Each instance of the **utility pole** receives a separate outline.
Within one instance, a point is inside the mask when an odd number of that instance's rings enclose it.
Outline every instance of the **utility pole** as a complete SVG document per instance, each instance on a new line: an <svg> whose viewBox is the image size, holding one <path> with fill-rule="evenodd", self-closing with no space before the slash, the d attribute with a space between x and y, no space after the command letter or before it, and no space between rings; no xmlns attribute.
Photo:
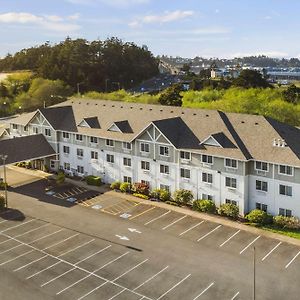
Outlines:
<svg viewBox="0 0 300 300"><path fill-rule="evenodd" d="M8 206L7 184L6 167L6 160L8 156L6 155L1 154L0 157L2 159L3 163L4 179L5 196L5 207L7 210Z"/></svg>

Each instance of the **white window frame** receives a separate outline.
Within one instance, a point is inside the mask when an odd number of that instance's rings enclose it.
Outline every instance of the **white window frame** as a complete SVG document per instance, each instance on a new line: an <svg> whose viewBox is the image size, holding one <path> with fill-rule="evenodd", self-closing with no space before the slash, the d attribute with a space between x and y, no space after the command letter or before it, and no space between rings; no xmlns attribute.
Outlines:
<svg viewBox="0 0 300 300"><path fill-rule="evenodd" d="M127 157L123 157L123 165L127 167L131 167L132 166L132 162L131 158Z"/></svg>
<svg viewBox="0 0 300 300"><path fill-rule="evenodd" d="M164 190L170 193L170 186L169 185L161 184L160 185L160 189L163 190Z"/></svg>
<svg viewBox="0 0 300 300"><path fill-rule="evenodd" d="M202 193L202 197L201 200L209 200L213 201L213 197L214 199L213 195L209 195L209 194Z"/></svg>
<svg viewBox="0 0 300 300"><path fill-rule="evenodd" d="M149 143L141 142L140 145L140 152L145 153L150 153L150 144ZM148 148L148 151L145 151L145 147L146 148ZM144 149L144 150L142 149L143 147Z"/></svg>
<svg viewBox="0 0 300 300"><path fill-rule="evenodd" d="M98 152L99 151L91 151L91 159L93 159L98 160L99 155Z"/></svg>
<svg viewBox="0 0 300 300"><path fill-rule="evenodd" d="M77 148L76 151L77 157L83 158L84 154L84 150L81 148Z"/></svg>
<svg viewBox="0 0 300 300"><path fill-rule="evenodd" d="M77 165L77 173L80 174L84 174L84 170L84 166L81 166ZM83 172L81 172L82 170Z"/></svg>
<svg viewBox="0 0 300 300"><path fill-rule="evenodd" d="M285 185L283 184L279 184L279 195L284 196L292 197L293 195L293 190L292 186ZM281 193L281 187L284 187L284 194ZM290 190L290 195L289 193Z"/></svg>
<svg viewBox="0 0 300 300"><path fill-rule="evenodd" d="M27 132L28 130L28 125L24 126L23 130L25 131L23 132Z"/></svg>
<svg viewBox="0 0 300 300"><path fill-rule="evenodd" d="M150 162L146 161L141 161L141 169L145 171L150 171Z"/></svg>
<svg viewBox="0 0 300 300"><path fill-rule="evenodd" d="M67 132L62 132L62 135L63 139L69 139L70 138L70 134Z"/></svg>
<svg viewBox="0 0 300 300"><path fill-rule="evenodd" d="M128 176L123 176L123 181L131 184L132 182L132 177Z"/></svg>
<svg viewBox="0 0 300 300"><path fill-rule="evenodd" d="M166 146L161 146L160 144L159 149L159 155L165 157L169 157L170 155L170 147Z"/></svg>
<svg viewBox="0 0 300 300"><path fill-rule="evenodd" d="M184 168L180 168L180 176L181 178L190 179L191 177L191 170L189 169ZM185 175L187 175L188 173L188 176ZM186 173L187 171L187 174Z"/></svg>
<svg viewBox="0 0 300 300"><path fill-rule="evenodd" d="M269 163L262 161L255 161L255 169L256 171L269 172ZM262 167L263 164L266 164L267 168L266 170L262 168L258 168L257 165L259 163L260 163Z"/></svg>
<svg viewBox="0 0 300 300"><path fill-rule="evenodd" d="M268 183L267 181L257 180L256 179L255 184L256 191L264 192L267 193L268 191ZM260 188L257 187L258 183L260 183ZM266 184L266 189L264 189L264 185Z"/></svg>
<svg viewBox="0 0 300 300"><path fill-rule="evenodd" d="M51 137L51 129L49 128L45 128L45 132L44 130L45 134L45 136L50 137Z"/></svg>
<svg viewBox="0 0 300 300"><path fill-rule="evenodd" d="M268 205L262 203L256 202L256 209L258 209L262 211L268 212Z"/></svg>
<svg viewBox="0 0 300 300"><path fill-rule="evenodd" d="M115 161L114 155L110 154L106 154L106 161L109 163L113 164Z"/></svg>
<svg viewBox="0 0 300 300"><path fill-rule="evenodd" d="M128 142L122 142L122 148L125 150L132 150L132 144ZM130 145L129 146L129 147L126 146Z"/></svg>
<svg viewBox="0 0 300 300"><path fill-rule="evenodd" d="M70 163L66 162L64 162L64 170L70 171L71 167L70 169Z"/></svg>
<svg viewBox="0 0 300 300"><path fill-rule="evenodd" d="M214 164L214 157L210 155L202 154L201 157L201 162L205 164L212 165ZM206 157L208 161L206 162L202 159L205 157ZM209 158L211 158L211 162L209 162Z"/></svg>
<svg viewBox="0 0 300 300"><path fill-rule="evenodd" d="M225 179L225 186L230 189L237 189L237 179L233 177L230 177L226 176ZM231 180L230 181L230 185L227 185L227 179ZM233 181L235 181L235 187L233 186L232 185Z"/></svg>
<svg viewBox="0 0 300 300"><path fill-rule="evenodd" d="M69 146L65 146L64 144L63 149L63 153L66 154L70 154L70 147ZM68 151L65 151L66 150Z"/></svg>
<svg viewBox="0 0 300 300"><path fill-rule="evenodd" d="M279 208L279 212L278 214L286 217L290 217L294 215L293 214L291 209ZM289 213L286 212L291 212Z"/></svg>
<svg viewBox="0 0 300 300"><path fill-rule="evenodd" d="M114 140L110 139L106 139L106 146L109 147L114 147L115 145L115 144Z"/></svg>
<svg viewBox="0 0 300 300"><path fill-rule="evenodd" d="M17 130L18 128L18 124L12 124L12 128L13 130Z"/></svg>
<svg viewBox="0 0 300 300"><path fill-rule="evenodd" d="M202 182L210 184L214 183L213 182L213 174L205 172L202 172Z"/></svg>
<svg viewBox="0 0 300 300"><path fill-rule="evenodd" d="M225 203L228 204L233 204L239 207L239 202L237 200L225 199Z"/></svg>
<svg viewBox="0 0 300 300"><path fill-rule="evenodd" d="M170 173L170 169L169 165L166 165L160 164L160 172L161 174L165 174L169 175Z"/></svg>
<svg viewBox="0 0 300 300"><path fill-rule="evenodd" d="M294 168L290 166L286 165L278 165L278 173L279 175L290 176L294 176ZM286 173L288 172L282 173L280 169L282 168L280 167L284 167L286 171L288 169L286 168L291 168L291 174Z"/></svg>
<svg viewBox="0 0 300 300"><path fill-rule="evenodd" d="M191 155L192 157L191 152L185 151L180 151L180 159L183 160L190 161L191 159ZM185 157L186 154L188 154L188 158ZM183 154L183 158L182 156Z"/></svg>
<svg viewBox="0 0 300 300"><path fill-rule="evenodd" d="M98 144L98 138L94 136L91 136L90 139L90 143L94 144Z"/></svg>
<svg viewBox="0 0 300 300"><path fill-rule="evenodd" d="M224 161L224 165L226 168L237 169L238 169L238 160L229 158L225 158ZM235 162L236 164L235 168L233 165L232 167L232 162ZM229 165L227 165L227 162L229 162Z"/></svg>

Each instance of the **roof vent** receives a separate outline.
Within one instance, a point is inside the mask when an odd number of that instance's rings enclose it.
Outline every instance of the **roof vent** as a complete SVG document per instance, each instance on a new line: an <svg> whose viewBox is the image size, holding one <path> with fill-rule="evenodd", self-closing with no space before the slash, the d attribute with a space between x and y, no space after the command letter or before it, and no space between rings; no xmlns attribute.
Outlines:
<svg viewBox="0 0 300 300"><path fill-rule="evenodd" d="M119 107L122 108L123 108L123 106Z"/></svg>
<svg viewBox="0 0 300 300"><path fill-rule="evenodd" d="M87 102L86 105L89 105L89 102Z"/></svg>
<svg viewBox="0 0 300 300"><path fill-rule="evenodd" d="M130 108L131 109L133 109L132 105Z"/></svg>
<svg viewBox="0 0 300 300"><path fill-rule="evenodd" d="M74 103L74 101L71 101L71 103Z"/></svg>
<svg viewBox="0 0 300 300"><path fill-rule="evenodd" d="M95 103L96 107L98 104L99 103Z"/></svg>
<svg viewBox="0 0 300 300"><path fill-rule="evenodd" d="M150 108L149 111L152 111L154 109Z"/></svg>
<svg viewBox="0 0 300 300"><path fill-rule="evenodd" d="M196 116L198 114L194 113L193 112L193 116Z"/></svg>
<svg viewBox="0 0 300 300"><path fill-rule="evenodd" d="M81 104L81 102L78 102L78 104Z"/></svg>
<svg viewBox="0 0 300 300"><path fill-rule="evenodd" d="M206 113L206 117L209 117L208 113L207 115Z"/></svg>
<svg viewBox="0 0 300 300"><path fill-rule="evenodd" d="M246 121L241 121L242 124L246 123L244 122Z"/></svg>
<svg viewBox="0 0 300 300"><path fill-rule="evenodd" d="M143 108L140 108L140 110L143 110Z"/></svg>
<svg viewBox="0 0 300 300"><path fill-rule="evenodd" d="M185 114L185 112L181 112L181 114Z"/></svg>
<svg viewBox="0 0 300 300"><path fill-rule="evenodd" d="M106 106L106 104L103 104L103 106Z"/></svg>
<svg viewBox="0 0 300 300"><path fill-rule="evenodd" d="M160 112L163 112L163 109L160 109Z"/></svg>
<svg viewBox="0 0 300 300"><path fill-rule="evenodd" d="M281 147L283 148L287 146L287 142L286 144L285 140L281 139L274 139L273 142L273 146L276 147Z"/></svg>
<svg viewBox="0 0 300 300"><path fill-rule="evenodd" d="M175 111L171 110L170 113L173 113Z"/></svg>
<svg viewBox="0 0 300 300"><path fill-rule="evenodd" d="M259 125L259 123L255 122L255 125Z"/></svg>
<svg viewBox="0 0 300 300"><path fill-rule="evenodd" d="M112 107L115 107L115 105L112 105Z"/></svg>

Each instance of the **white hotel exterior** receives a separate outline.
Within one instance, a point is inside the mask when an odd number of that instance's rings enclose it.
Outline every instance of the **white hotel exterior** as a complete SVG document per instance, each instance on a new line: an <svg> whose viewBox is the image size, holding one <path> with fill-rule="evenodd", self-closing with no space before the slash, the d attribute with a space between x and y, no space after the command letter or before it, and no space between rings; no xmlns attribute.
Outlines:
<svg viewBox="0 0 300 300"><path fill-rule="evenodd" d="M148 182L151 188L163 188L173 192L178 189L187 189L193 192L195 199L211 198L218 206L223 203L230 202L238 204L241 215L255 208L260 208L274 215L280 214L300 216L300 130L265 117L206 110L192 109L96 100L79 99L68 101L52 107L25 114L13 120L10 126L10 135L16 137L42 133L57 154L56 159L44 161L53 170L62 169L70 174L82 176L89 175L99 175L106 184L115 181Z"/></svg>

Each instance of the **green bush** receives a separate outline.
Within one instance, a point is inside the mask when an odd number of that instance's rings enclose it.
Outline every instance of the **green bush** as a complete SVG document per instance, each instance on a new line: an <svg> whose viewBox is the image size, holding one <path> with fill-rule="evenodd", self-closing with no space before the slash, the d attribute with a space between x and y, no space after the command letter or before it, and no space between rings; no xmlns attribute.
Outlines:
<svg viewBox="0 0 300 300"><path fill-rule="evenodd" d="M111 182L110 188L114 190L119 190L120 188L121 182L120 181L116 181L112 183Z"/></svg>
<svg viewBox="0 0 300 300"><path fill-rule="evenodd" d="M2 195L0 195L0 211L4 210L5 206L5 197Z"/></svg>
<svg viewBox="0 0 300 300"><path fill-rule="evenodd" d="M214 213L216 212L216 208L215 203L211 200L197 200L193 201L193 210L195 210L201 212Z"/></svg>
<svg viewBox="0 0 300 300"><path fill-rule="evenodd" d="M133 193L133 196L143 199L147 200L150 198L148 196L143 194L137 193Z"/></svg>
<svg viewBox="0 0 300 300"><path fill-rule="evenodd" d="M237 219L239 215L239 207L237 205L229 203L224 203L226 204L222 204L218 210L218 212L220 215L229 217L235 219Z"/></svg>
<svg viewBox="0 0 300 300"><path fill-rule="evenodd" d="M273 217L269 214L261 210L257 209L254 210L253 210L247 215L246 215L245 219L249 221L250 223L254 223L262 225L269 224L271 224L273 221Z"/></svg>
<svg viewBox="0 0 300 300"><path fill-rule="evenodd" d="M186 205L190 203L193 199L193 195L191 191L183 189L181 189L176 191L175 190L174 197L174 201L180 205Z"/></svg>
<svg viewBox="0 0 300 300"><path fill-rule="evenodd" d="M288 229L294 229L299 230L300 228L300 221L298 218L294 217L276 216L273 219L274 225L281 228Z"/></svg>
<svg viewBox="0 0 300 300"><path fill-rule="evenodd" d="M166 190L160 190L159 199L164 202L169 201L171 198L170 192L169 192Z"/></svg>
<svg viewBox="0 0 300 300"><path fill-rule="evenodd" d="M65 176L64 172L60 171L57 176L56 178L56 182L57 184L61 184L65 182Z"/></svg>
<svg viewBox="0 0 300 300"><path fill-rule="evenodd" d="M131 184L127 182L123 182L125 183L121 183L120 186L120 191L124 193L129 193L131 190Z"/></svg>
<svg viewBox="0 0 300 300"><path fill-rule="evenodd" d="M136 193L146 195L148 196L149 194L149 185L144 183L134 183L134 184L132 188L132 192L133 191Z"/></svg>
<svg viewBox="0 0 300 300"><path fill-rule="evenodd" d="M101 185L101 178L98 176L88 175L90 176L85 177L86 182L88 185L99 186Z"/></svg>
<svg viewBox="0 0 300 300"><path fill-rule="evenodd" d="M166 201L165 203L171 205L180 207L179 206L181 205L179 203L172 201Z"/></svg>
<svg viewBox="0 0 300 300"><path fill-rule="evenodd" d="M159 199L160 197L161 190L159 189L154 189L152 192L151 190L150 197L155 199Z"/></svg>

